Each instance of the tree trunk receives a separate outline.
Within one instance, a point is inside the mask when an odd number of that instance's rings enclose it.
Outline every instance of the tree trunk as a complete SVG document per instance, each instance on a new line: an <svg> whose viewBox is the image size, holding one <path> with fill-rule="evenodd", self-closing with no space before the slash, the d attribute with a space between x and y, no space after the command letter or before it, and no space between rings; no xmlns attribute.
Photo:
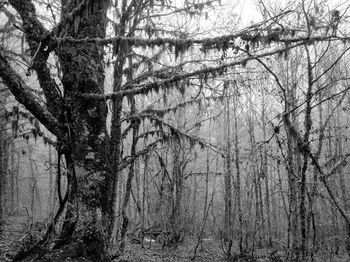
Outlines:
<svg viewBox="0 0 350 262"><path fill-rule="evenodd" d="M290 217L288 229L289 233L288 245L289 251L289 259L292 261L299 261L300 250L299 249L300 241L299 226L298 198L300 195L298 181L298 172L302 170L300 170L300 155L297 148L297 142L295 138L291 133L288 126L291 122L297 127L295 114L295 110L293 114L289 113L296 105L296 91L297 85L293 84L291 88L288 91L288 101L285 101L285 126L287 137L287 152L286 157L287 159L286 168L288 176L289 202L289 217Z"/></svg>
<svg viewBox="0 0 350 262"><path fill-rule="evenodd" d="M52 146L50 145L48 145L49 149L48 147L49 152L48 153L49 173L49 182L48 191L49 189L48 197L48 201L46 209L47 211L46 210L47 218L48 216L51 220L54 216L55 204L55 199L56 185L55 181L56 181L54 173L54 165L52 153Z"/></svg>
<svg viewBox="0 0 350 262"><path fill-rule="evenodd" d="M308 238L307 234L307 230L306 225L307 227L306 200L307 189L306 180L306 173L308 165L309 155L307 150L301 154L303 154L303 164L301 172L300 191L300 204L299 208L300 216L301 243L300 250L301 248L301 260L303 261L307 259L308 253L307 238ZM303 144L309 144L309 138L312 125L311 117L311 113L312 109L311 104L312 95L313 77L312 68L309 51L307 46L305 46L307 57L308 64L307 65L307 71L308 81L306 97L305 96L306 103L305 114L304 127L304 131Z"/></svg>
<svg viewBox="0 0 350 262"><path fill-rule="evenodd" d="M108 150L107 133L105 124L107 109L104 101L85 101L78 96L83 93L91 93L102 94L104 90L104 64L103 60L104 52L103 46L96 45L95 43L83 42L74 43L70 42L62 42L55 51L59 59L62 72L62 82L64 89L64 102L63 111L60 120L67 126L66 138L62 140L59 154L63 154L65 158L67 167L67 204L65 217L60 236L61 244L68 242L75 230L79 215L79 203L87 206L87 212L96 213L96 208L102 209L104 225L107 226L111 224L111 217L112 211L110 198L111 192L115 191L114 187L109 187L112 174L109 170L107 154ZM79 39L84 38L105 37L108 1L89 1L81 6L79 1L62 0L61 21L70 21L63 30L65 36ZM104 190L100 189L94 190L103 192L102 197L90 195L82 197L78 188L77 179L87 181L80 185L89 184L87 173L94 173L98 176L105 177ZM66 16L78 9L80 14L70 17ZM95 216L86 215L91 218Z"/></svg>
<svg viewBox="0 0 350 262"><path fill-rule="evenodd" d="M0 235L2 234L3 222L4 218L3 203L3 181L5 176L5 172L4 167L5 167L4 160L4 146L3 148L4 142L3 132L0 128Z"/></svg>
<svg viewBox="0 0 350 262"><path fill-rule="evenodd" d="M272 234L271 219L270 214L271 216L270 207L270 200L269 179L270 179L268 171L267 150L267 145L265 142L263 146L262 159L262 169L263 175L265 182L265 198L266 218L267 224L266 231L267 245L271 247L272 245ZM263 136L263 141L267 141L266 115L266 100L265 96L266 96L264 87L262 87L262 110L261 117Z"/></svg>
<svg viewBox="0 0 350 262"><path fill-rule="evenodd" d="M15 144L13 139L11 139L10 146L8 146L12 149L9 149L10 153L10 169L9 171L11 175L10 178L10 195L11 193L10 202L10 210L11 214L13 214L17 212L18 206L16 205L15 198L15 193L16 189L18 191L15 186L16 180L17 168L15 168Z"/></svg>
<svg viewBox="0 0 350 262"><path fill-rule="evenodd" d="M181 231L183 231L181 218L182 202L181 204L182 199L183 189L183 171L181 167L181 161L180 156L182 152L180 146L176 141L173 150L173 174L174 188L173 186L174 193L174 197L172 207L172 213L170 218L172 229L172 244L176 244L180 238Z"/></svg>
<svg viewBox="0 0 350 262"><path fill-rule="evenodd" d="M226 143L225 168L226 168L225 172L224 183L224 238L225 252L227 256L231 256L232 240L232 185L231 178L232 174L231 165L231 145L230 141L231 137L230 124L230 117L229 100L230 99L226 98L225 107L225 113L226 121L225 119Z"/></svg>
<svg viewBox="0 0 350 262"><path fill-rule="evenodd" d="M32 148L28 141L27 140L28 153L29 163L31 178L30 190L31 192L31 217L32 223L39 220L40 216L39 212L37 211L41 212L42 208L40 194L37 183L38 183L37 179L37 171L35 167L33 156Z"/></svg>
<svg viewBox="0 0 350 262"><path fill-rule="evenodd" d="M342 201L343 201L344 210L348 215L350 211L350 206L348 190L345 180L343 171L339 170L338 174L339 178L339 184L341 196ZM350 257L350 226L345 222L343 222L343 226L345 235L345 247L348 254L349 259ZM336 143L338 144L337 148L338 148L336 155L340 157L341 156L342 156L344 152L343 151L342 141L340 132L337 129L335 132L336 139ZM340 126L340 118L338 113L336 121L339 126Z"/></svg>
<svg viewBox="0 0 350 262"><path fill-rule="evenodd" d="M234 140L235 157L236 179L236 184L235 182L236 187L235 192L236 190L236 195L238 214L238 233L239 245L239 249L242 254L243 250L243 215L241 199L241 180L240 159L240 154L238 136L238 113L237 111L239 99L238 98L238 86L237 84L233 87L234 89L234 101L233 105L234 123L234 133L235 131Z"/></svg>
<svg viewBox="0 0 350 262"><path fill-rule="evenodd" d="M123 203L122 204L122 209L121 213L123 222L122 223L121 233L120 246L121 251L125 250L124 249L125 243L125 237L127 229L128 223L128 218L126 214L126 208L129 202L131 192L132 188L132 181L135 174L135 163L136 159L134 159L134 161L130 164L128 177L126 182L126 186ZM130 156L136 158L136 148L138 140L139 128L140 124L138 120L134 119L133 121L132 119L132 142ZM136 114L136 107L135 98L131 96L130 100L131 106L131 112L132 114ZM130 73L127 77L129 81L130 80L132 79L132 74ZM132 61L130 57L129 61L129 65L131 68L132 64Z"/></svg>
<svg viewBox="0 0 350 262"><path fill-rule="evenodd" d="M202 249L202 239L203 235L206 225L207 218L209 213L208 202L208 196L209 190L208 192L209 184L209 175L210 169L209 156L210 158L209 148L207 148L206 155L206 164L205 185L205 194L204 198L203 215L202 221L200 227L199 232L197 232L197 243L194 249L192 260L194 260L196 256L198 247L201 246ZM211 133L211 122L210 120L208 131L209 141L210 143ZM196 209L195 205L194 207L193 205L193 209ZM196 175L193 176L196 177Z"/></svg>

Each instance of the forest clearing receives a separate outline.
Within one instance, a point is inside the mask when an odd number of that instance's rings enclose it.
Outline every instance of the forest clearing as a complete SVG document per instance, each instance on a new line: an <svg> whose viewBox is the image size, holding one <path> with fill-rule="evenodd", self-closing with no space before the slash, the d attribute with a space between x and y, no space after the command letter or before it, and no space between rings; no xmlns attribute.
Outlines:
<svg viewBox="0 0 350 262"><path fill-rule="evenodd" d="M253 0L0 0L0 261L120 261L242 261L259 262L350 261L350 89L350 15L350 3L346 0L299 0L293 1Z"/></svg>

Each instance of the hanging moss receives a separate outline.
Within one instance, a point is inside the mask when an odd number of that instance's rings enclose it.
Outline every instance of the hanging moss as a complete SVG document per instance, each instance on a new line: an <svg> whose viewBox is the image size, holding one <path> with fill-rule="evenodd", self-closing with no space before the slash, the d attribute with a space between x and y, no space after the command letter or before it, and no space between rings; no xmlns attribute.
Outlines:
<svg viewBox="0 0 350 262"><path fill-rule="evenodd" d="M277 54L278 59L279 58L282 58L283 54L283 51L279 51Z"/></svg>
<svg viewBox="0 0 350 262"><path fill-rule="evenodd" d="M167 93L165 89L163 91L163 102L166 107L167 101L168 103L167 98Z"/></svg>
<svg viewBox="0 0 350 262"><path fill-rule="evenodd" d="M115 38L113 41L113 48L112 53L113 51L113 56L116 56L118 54L119 50L119 46L120 42L119 39Z"/></svg>
<svg viewBox="0 0 350 262"><path fill-rule="evenodd" d="M228 89L230 82L229 80L224 80L223 85L223 90L224 92Z"/></svg>
<svg viewBox="0 0 350 262"><path fill-rule="evenodd" d="M12 133L15 138L17 137L18 133L18 119L16 118L14 119L12 119L11 123Z"/></svg>
<svg viewBox="0 0 350 262"><path fill-rule="evenodd" d="M181 94L183 98L184 98L186 90L186 85L184 81L181 81L179 88Z"/></svg>
<svg viewBox="0 0 350 262"><path fill-rule="evenodd" d="M284 52L284 58L286 61L289 57L289 49L288 45L290 45L286 43L286 48Z"/></svg>
<svg viewBox="0 0 350 262"><path fill-rule="evenodd" d="M18 106L13 106L12 112L14 114L12 115L18 117L19 111L19 110Z"/></svg>
<svg viewBox="0 0 350 262"><path fill-rule="evenodd" d="M222 42L219 40L217 40L215 44L218 51L221 51L222 49Z"/></svg>
<svg viewBox="0 0 350 262"><path fill-rule="evenodd" d="M280 36L278 31L273 31L273 32L267 35L268 41L270 43L275 41L276 42L280 40Z"/></svg>
<svg viewBox="0 0 350 262"><path fill-rule="evenodd" d="M33 124L35 119L33 115L32 114L29 118L29 122L32 126Z"/></svg>
<svg viewBox="0 0 350 262"><path fill-rule="evenodd" d="M145 41L141 41L139 46L144 50L147 48L147 42Z"/></svg>
<svg viewBox="0 0 350 262"><path fill-rule="evenodd" d="M40 131L40 124L38 120L36 119L35 118L34 124L34 128L39 131Z"/></svg>
<svg viewBox="0 0 350 262"><path fill-rule="evenodd" d="M181 50L181 45L180 44L176 44L175 47L175 59L176 61L179 55Z"/></svg>
<svg viewBox="0 0 350 262"><path fill-rule="evenodd" d="M207 85L208 81L208 74L209 76L208 72L205 72L204 75L204 81Z"/></svg>
<svg viewBox="0 0 350 262"><path fill-rule="evenodd" d="M163 45L164 49L164 51L168 50L171 54L174 50L174 45L171 43L167 43L169 44Z"/></svg>
<svg viewBox="0 0 350 262"><path fill-rule="evenodd" d="M228 39L224 39L224 41L222 43L222 48L223 52L227 51L227 50L229 47L230 41Z"/></svg>
<svg viewBox="0 0 350 262"><path fill-rule="evenodd" d="M200 111L201 113L202 109L202 100L198 100L198 111Z"/></svg>
<svg viewBox="0 0 350 262"><path fill-rule="evenodd" d="M151 38L153 34L152 28L151 25L147 24L145 27L145 31L147 34L149 38Z"/></svg>
<svg viewBox="0 0 350 262"><path fill-rule="evenodd" d="M157 93L155 94L159 94L160 86L161 85L155 84L153 90Z"/></svg>
<svg viewBox="0 0 350 262"><path fill-rule="evenodd" d="M128 105L131 105L132 104L132 100L133 96L129 95L128 94L127 99Z"/></svg>
<svg viewBox="0 0 350 262"><path fill-rule="evenodd" d="M31 130L31 134L32 133L35 140L36 142L38 135L38 130L36 128L32 128Z"/></svg>

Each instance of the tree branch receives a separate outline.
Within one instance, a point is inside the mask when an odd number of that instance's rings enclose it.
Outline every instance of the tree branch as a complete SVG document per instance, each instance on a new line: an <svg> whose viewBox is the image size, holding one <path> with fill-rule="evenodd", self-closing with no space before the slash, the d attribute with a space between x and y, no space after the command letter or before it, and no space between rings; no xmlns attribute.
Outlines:
<svg viewBox="0 0 350 262"><path fill-rule="evenodd" d="M259 58L271 56L279 53L285 51L285 48L280 48L272 51L256 55L252 55L240 60L214 67L206 67L202 69L183 74L175 75L173 77L160 81L153 82L144 84L140 87L136 88L131 85L124 85L123 88L125 90L104 95L97 94L87 93L79 95L83 98L88 99L94 100L117 99L115 98L131 95L146 94L151 91L155 90L156 91L165 87L170 88L170 85L178 81L194 76L203 75L219 71L227 70L225 69L239 65L243 65L250 61L255 60ZM294 48L302 45L305 43L298 43L288 48Z"/></svg>
<svg viewBox="0 0 350 262"><path fill-rule="evenodd" d="M297 147L298 151L302 154L308 154L311 160L312 165L315 167L320 176L320 180L325 187L327 191L329 196L348 226L350 226L350 219L341 205L338 201L331 188L328 184L327 178L335 172L340 167L345 164L346 158L350 155L345 155L342 161L338 163L330 170L326 173L324 172L319 163L318 160L312 152L308 144L305 144L302 138L299 134L295 129L295 127L291 124L289 118L288 120L288 115L284 115L284 122L286 127L289 131L291 135L297 142Z"/></svg>
<svg viewBox="0 0 350 262"><path fill-rule="evenodd" d="M50 40L48 39L49 31L45 29L41 22L37 18L35 7L31 0L10 0L11 5L13 6L21 17L23 22L23 29L25 33L26 40L30 48L30 52L32 59L29 66L37 72L38 79L46 100L48 108L51 114L57 117L60 115L61 105L61 98L57 84L50 74L50 70L47 64L47 60L50 52L46 50L48 43L45 43Z"/></svg>
<svg viewBox="0 0 350 262"><path fill-rule="evenodd" d="M10 90L15 97L17 101L23 105L53 134L58 137L63 137L63 128L55 117L45 108L41 105L33 94L29 90L28 92L29 87L25 83L23 79L14 71L0 50L0 77L4 83Z"/></svg>

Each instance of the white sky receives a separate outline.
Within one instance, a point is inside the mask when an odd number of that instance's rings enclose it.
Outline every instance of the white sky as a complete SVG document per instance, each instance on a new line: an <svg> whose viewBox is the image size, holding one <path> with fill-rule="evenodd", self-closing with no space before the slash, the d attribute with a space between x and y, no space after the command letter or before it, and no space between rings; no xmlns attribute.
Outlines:
<svg viewBox="0 0 350 262"><path fill-rule="evenodd" d="M240 16L241 20L241 26L244 27L248 26L253 22L258 22L262 19L260 15L256 10L257 8L255 4L258 1L250 0L240 0L234 1L230 0L226 0L226 2L236 2L238 1L236 8L233 10Z"/></svg>

